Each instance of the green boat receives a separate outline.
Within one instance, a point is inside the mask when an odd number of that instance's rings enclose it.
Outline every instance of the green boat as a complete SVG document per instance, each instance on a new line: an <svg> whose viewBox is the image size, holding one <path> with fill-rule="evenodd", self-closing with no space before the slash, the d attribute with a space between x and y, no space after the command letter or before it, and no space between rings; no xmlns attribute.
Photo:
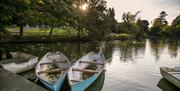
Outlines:
<svg viewBox="0 0 180 91"><path fill-rule="evenodd" d="M180 89L180 67L171 68L165 67L160 67L160 72L163 77L171 83Z"/></svg>

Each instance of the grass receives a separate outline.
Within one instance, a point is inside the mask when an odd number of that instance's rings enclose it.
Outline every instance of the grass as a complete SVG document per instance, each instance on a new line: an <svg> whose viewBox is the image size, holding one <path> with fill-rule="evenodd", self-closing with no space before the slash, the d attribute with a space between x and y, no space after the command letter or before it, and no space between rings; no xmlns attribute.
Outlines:
<svg viewBox="0 0 180 91"><path fill-rule="evenodd" d="M106 40L109 40L118 39L116 40L121 39L129 39L131 36L128 34L123 33L119 34L112 33L107 35L103 38Z"/></svg>
<svg viewBox="0 0 180 91"><path fill-rule="evenodd" d="M49 35L50 31L50 28L40 28L34 27L36 28L24 28L24 35ZM77 31L75 29L71 28L54 28L53 31L52 35L77 35ZM7 31L12 32L19 32L19 27L7 27L7 29L6 27Z"/></svg>

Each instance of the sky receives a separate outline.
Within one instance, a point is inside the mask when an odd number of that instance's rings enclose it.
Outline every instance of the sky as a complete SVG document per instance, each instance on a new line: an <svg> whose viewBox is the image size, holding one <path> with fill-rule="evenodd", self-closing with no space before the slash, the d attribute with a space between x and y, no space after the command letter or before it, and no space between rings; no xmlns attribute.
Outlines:
<svg viewBox="0 0 180 91"><path fill-rule="evenodd" d="M167 19L169 23L171 23L173 19L179 15L180 15L180 0L106 0L107 2L108 7L112 7L116 10L115 11L116 16L115 14L116 21L117 19L120 23L122 20L122 15L125 11L126 13L128 12L132 12L133 14L137 12L137 11L141 11L141 12L138 16L138 18L145 19L149 21L151 24L153 20L158 17L160 12L163 11L164 11L169 15L165 18Z"/></svg>

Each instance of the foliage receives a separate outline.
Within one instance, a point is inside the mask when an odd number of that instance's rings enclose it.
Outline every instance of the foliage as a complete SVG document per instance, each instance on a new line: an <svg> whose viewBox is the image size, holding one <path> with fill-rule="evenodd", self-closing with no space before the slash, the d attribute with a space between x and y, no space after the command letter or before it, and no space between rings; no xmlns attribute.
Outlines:
<svg viewBox="0 0 180 91"><path fill-rule="evenodd" d="M139 31L138 36L142 36L143 37L148 35L149 33L149 26L148 28L149 24L148 20L144 20L138 19L136 23L140 30L140 33Z"/></svg>
<svg viewBox="0 0 180 91"><path fill-rule="evenodd" d="M127 39L131 36L125 33L117 34L112 33L111 36L112 38L117 39Z"/></svg>
<svg viewBox="0 0 180 91"><path fill-rule="evenodd" d="M112 28L113 30L113 23L115 23L116 22L114 18L115 14L114 10L115 9L111 8L108 9L106 5L107 2L104 0L91 0L87 1L85 0L83 3L83 0L79 0L79 1L77 0L76 6L79 6L85 3L88 5L87 9L89 10L85 11L81 11L80 8L77 7L78 15L79 19L78 17L78 26L80 30L84 30L88 33L91 38L93 38L101 40L101 39L103 36L111 31Z"/></svg>
<svg viewBox="0 0 180 91"><path fill-rule="evenodd" d="M160 33L166 32L162 30L166 27L167 27L168 23L165 17L167 16L166 12L164 11L162 11L159 16L159 17L155 19L153 25L150 30L150 34L153 36L158 36L162 34Z"/></svg>
<svg viewBox="0 0 180 91"><path fill-rule="evenodd" d="M125 13L123 13L122 18L122 20L126 23L135 23L136 21L136 19L137 15L142 11L138 11L134 14L131 14L131 12Z"/></svg>
<svg viewBox="0 0 180 91"><path fill-rule="evenodd" d="M173 21L171 25L171 34L177 37L180 37L180 15L176 17Z"/></svg>
<svg viewBox="0 0 180 91"><path fill-rule="evenodd" d="M134 23L129 23L121 22L123 23L119 23L117 26L117 33L126 33L131 35L135 37L137 36L137 35L140 31L139 27Z"/></svg>

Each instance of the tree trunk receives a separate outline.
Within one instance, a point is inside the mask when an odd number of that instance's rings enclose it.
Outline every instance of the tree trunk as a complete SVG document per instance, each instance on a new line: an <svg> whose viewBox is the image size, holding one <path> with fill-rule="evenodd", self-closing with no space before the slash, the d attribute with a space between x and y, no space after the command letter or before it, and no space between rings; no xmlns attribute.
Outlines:
<svg viewBox="0 0 180 91"><path fill-rule="evenodd" d="M0 31L0 43L2 43L2 33Z"/></svg>
<svg viewBox="0 0 180 91"><path fill-rule="evenodd" d="M51 25L51 29L49 35L49 39L51 37L53 30L54 26L54 22L52 20Z"/></svg>
<svg viewBox="0 0 180 91"><path fill-rule="evenodd" d="M78 42L80 39L80 28L78 28Z"/></svg>
<svg viewBox="0 0 180 91"><path fill-rule="evenodd" d="M20 29L20 38L23 38L23 26L21 24Z"/></svg>

